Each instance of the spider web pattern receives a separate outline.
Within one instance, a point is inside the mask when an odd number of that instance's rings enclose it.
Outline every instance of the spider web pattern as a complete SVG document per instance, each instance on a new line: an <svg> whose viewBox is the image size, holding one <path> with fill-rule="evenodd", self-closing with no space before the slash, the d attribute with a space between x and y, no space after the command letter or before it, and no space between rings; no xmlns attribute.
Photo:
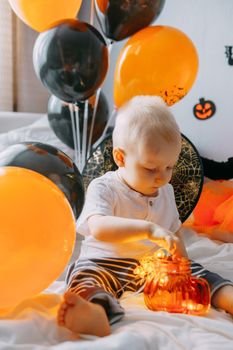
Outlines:
<svg viewBox="0 0 233 350"><path fill-rule="evenodd" d="M180 156L174 168L171 183L174 189L176 203L181 222L185 221L191 213L195 207L199 198L203 184L203 170L200 157L194 145L182 134L182 146ZM115 171L117 167L113 160L112 151L112 137L110 134L101 142L93 152L87 162L83 171L83 178L85 189L88 185L94 178L104 175L108 171Z"/></svg>

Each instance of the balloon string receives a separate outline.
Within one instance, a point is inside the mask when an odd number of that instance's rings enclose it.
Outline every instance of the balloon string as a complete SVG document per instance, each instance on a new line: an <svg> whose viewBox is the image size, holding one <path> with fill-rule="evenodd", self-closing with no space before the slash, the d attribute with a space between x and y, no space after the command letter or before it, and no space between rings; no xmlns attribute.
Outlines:
<svg viewBox="0 0 233 350"><path fill-rule="evenodd" d="M113 110L109 119L108 120L104 130L101 136L101 140L103 140L106 135L106 133L108 129L115 117L116 113L116 109L113 109Z"/></svg>
<svg viewBox="0 0 233 350"><path fill-rule="evenodd" d="M88 117L88 108L89 108L88 104L88 100L85 101L84 115L83 128L82 145L82 155L81 170L81 172L84 168L86 160L86 153L87 139L87 135Z"/></svg>
<svg viewBox="0 0 233 350"><path fill-rule="evenodd" d="M90 24L93 25L94 25L94 0L91 0L91 4L90 7L91 5L90 10Z"/></svg>
<svg viewBox="0 0 233 350"><path fill-rule="evenodd" d="M96 93L94 108L92 118L90 131L88 143L87 156L88 159L90 155L91 145L92 138L93 132L95 121L97 110L99 100L101 89L102 88L99 88Z"/></svg>
<svg viewBox="0 0 233 350"><path fill-rule="evenodd" d="M78 153L77 151L78 157L78 166L80 173L82 169L81 168L81 152L80 137L80 133L79 116L79 110L78 106L75 106L75 112L76 128L76 133L77 145Z"/></svg>
<svg viewBox="0 0 233 350"><path fill-rule="evenodd" d="M69 108L71 120L72 130L74 146L74 161L76 166L78 167L78 150L77 143L76 132L75 123L74 112L73 107L74 107L72 103L69 103Z"/></svg>
<svg viewBox="0 0 233 350"><path fill-rule="evenodd" d="M93 114L90 132L89 139L87 156L89 159L90 154L92 137L94 126L95 119L97 111L98 104L101 90L101 87L97 90L96 95L95 104ZM111 122L115 114L115 109L108 120L104 130L101 136L97 141L98 143L102 141ZM107 46L109 54L109 58L110 58L113 42L112 40L107 39ZM96 143L95 145L92 145L95 147ZM94 1L93 2L94 4Z"/></svg>
<svg viewBox="0 0 233 350"><path fill-rule="evenodd" d="M95 149L104 139L106 135L108 129L111 124L111 123L114 119L116 111L115 108L112 112L112 113L109 119L108 120L104 130L102 134L98 140L93 144L93 149Z"/></svg>
<svg viewBox="0 0 233 350"><path fill-rule="evenodd" d="M107 44L109 55L111 55L111 53L113 46L113 41L112 40L108 40Z"/></svg>

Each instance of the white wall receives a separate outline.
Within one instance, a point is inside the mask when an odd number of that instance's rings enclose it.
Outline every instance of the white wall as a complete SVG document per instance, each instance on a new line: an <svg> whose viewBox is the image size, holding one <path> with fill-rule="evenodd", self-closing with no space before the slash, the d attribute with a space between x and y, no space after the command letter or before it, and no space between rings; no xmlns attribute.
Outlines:
<svg viewBox="0 0 233 350"><path fill-rule="evenodd" d="M202 155L217 160L225 160L229 157L233 157L233 66L228 65L225 50L225 45L233 45L233 0L166 0L164 8L160 16L153 25L166 25L173 26L183 31L191 38L194 43L199 55L199 70L196 82L187 96L171 108L182 131L196 146ZM204 97L207 100L213 100L216 105L217 110L214 116L206 120L199 120L194 117L192 110L194 105L198 102L200 97ZM106 80L103 89L108 98L109 102L113 107L113 78L115 63L120 50L124 42L114 44L111 55L111 66Z"/></svg>
<svg viewBox="0 0 233 350"><path fill-rule="evenodd" d="M157 23L170 25L181 29L192 39L197 49L199 56L199 70L196 82L189 94L172 108L181 129L196 145L201 154L217 160L224 160L228 157L233 156L233 139L232 135L233 127L233 116L232 111L233 103L233 67L228 64L225 52L225 45L233 45L233 0L167 0L164 10ZM216 106L216 113L212 118L205 120L199 120L195 118L192 112L193 107L198 101L200 97L205 97L206 100L213 100Z"/></svg>
<svg viewBox="0 0 233 350"><path fill-rule="evenodd" d="M17 70L16 74L17 102L17 110L20 112L29 112L38 113L47 112L47 105L50 94L49 93L38 78L35 73L33 64L32 55L34 44L39 34L27 26L21 21L18 18L16 23L17 27L17 42L19 43L17 46Z"/></svg>
<svg viewBox="0 0 233 350"><path fill-rule="evenodd" d="M13 62L12 57L13 53L12 40L12 36L13 26L7 24L12 22L12 14L8 2L0 1L0 60L0 86L5 87L0 90L0 110L11 110L13 103L13 98L14 100L12 85L13 87L13 72L12 68Z"/></svg>

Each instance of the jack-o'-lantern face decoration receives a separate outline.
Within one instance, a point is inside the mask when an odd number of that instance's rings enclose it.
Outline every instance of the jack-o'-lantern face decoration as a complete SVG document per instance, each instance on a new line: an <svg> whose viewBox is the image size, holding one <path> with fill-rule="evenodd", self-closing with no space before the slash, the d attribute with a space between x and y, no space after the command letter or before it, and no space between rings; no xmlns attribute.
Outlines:
<svg viewBox="0 0 233 350"><path fill-rule="evenodd" d="M195 118L203 120L208 119L212 117L216 111L216 107L214 103L212 101L208 100L207 101L203 98L202 97L199 101L199 103L194 106L193 111Z"/></svg>

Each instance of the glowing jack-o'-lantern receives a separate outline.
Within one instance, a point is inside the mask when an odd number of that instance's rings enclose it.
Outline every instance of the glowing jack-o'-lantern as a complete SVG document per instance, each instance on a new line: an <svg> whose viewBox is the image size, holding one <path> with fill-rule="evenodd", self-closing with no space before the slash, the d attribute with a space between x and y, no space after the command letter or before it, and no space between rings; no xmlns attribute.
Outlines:
<svg viewBox="0 0 233 350"><path fill-rule="evenodd" d="M207 101L203 98L202 97L199 101L199 103L194 106L193 111L194 114L197 119L208 119L214 115L216 111L216 107L214 103L212 101L208 100Z"/></svg>
<svg viewBox="0 0 233 350"><path fill-rule="evenodd" d="M154 269L148 274L144 290L144 300L147 307L154 311L166 311L174 313L181 313L199 315L203 315L209 310L210 302L210 293L209 286L206 280L191 276L190 261L185 258L174 258L170 255L169 257L155 258L154 261Z"/></svg>

